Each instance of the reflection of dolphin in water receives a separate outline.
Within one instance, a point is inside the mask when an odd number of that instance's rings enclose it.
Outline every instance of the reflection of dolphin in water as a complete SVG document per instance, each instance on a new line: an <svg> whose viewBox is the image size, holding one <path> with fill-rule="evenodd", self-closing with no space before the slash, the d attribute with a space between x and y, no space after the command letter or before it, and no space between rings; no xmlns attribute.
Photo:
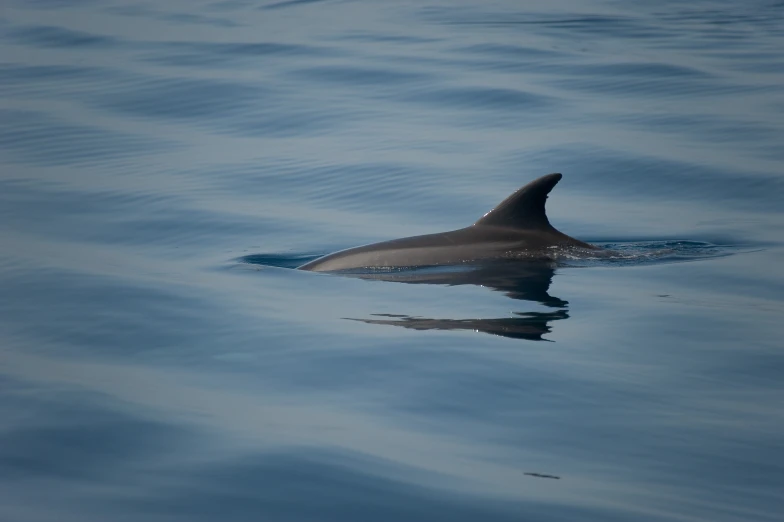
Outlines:
<svg viewBox="0 0 784 522"><path fill-rule="evenodd" d="M452 286L471 285L486 287L498 291L515 300L533 301L552 308L566 307L568 302L552 296L548 292L555 270L550 262L530 260L504 260L472 265L463 265L459 267L438 267L397 271L369 271L345 272L341 274L363 279L416 284L432 284Z"/></svg>
<svg viewBox="0 0 784 522"><path fill-rule="evenodd" d="M372 314L379 319L349 319L371 324L394 325L416 330L469 330L518 339L535 340L542 340L542 335L550 332L549 321L568 318L568 314L564 309L556 312L544 313L515 313L519 317L480 319L434 319L388 314Z"/></svg>
<svg viewBox="0 0 784 522"><path fill-rule="evenodd" d="M395 271L358 272L346 274L357 278L398 282L412 284L471 285L482 286L498 291L515 300L532 301L558 310L543 312L512 312L511 317L491 318L445 319L418 317L396 314L371 314L373 318L350 318L371 324L394 325L416 330L471 330L518 339L541 340L543 335L551 331L549 322L569 318L566 308L568 302L550 295L548 291L555 272L551 264L540 261L506 261L487 262L476 266L461 266L460 270L426 269Z"/></svg>
<svg viewBox="0 0 784 522"><path fill-rule="evenodd" d="M332 271L374 267L401 267L451 265L475 261L506 259L540 259L550 257L554 248L577 248L593 250L598 248L563 234L550 225L545 212L545 202L549 193L563 176L556 173L538 178L515 192L473 225L453 231L398 239L349 249L331 254L302 265L300 269L314 271Z"/></svg>

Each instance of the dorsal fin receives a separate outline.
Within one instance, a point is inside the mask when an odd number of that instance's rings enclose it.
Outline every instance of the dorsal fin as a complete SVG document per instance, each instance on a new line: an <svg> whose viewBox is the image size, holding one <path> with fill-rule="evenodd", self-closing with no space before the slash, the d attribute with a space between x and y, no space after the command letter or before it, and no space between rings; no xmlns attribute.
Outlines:
<svg viewBox="0 0 784 522"><path fill-rule="evenodd" d="M540 229L552 228L545 213L545 203L549 193L562 177L561 173L553 173L539 178L527 184L508 197L493 209L476 222L475 225L495 226L513 228Z"/></svg>

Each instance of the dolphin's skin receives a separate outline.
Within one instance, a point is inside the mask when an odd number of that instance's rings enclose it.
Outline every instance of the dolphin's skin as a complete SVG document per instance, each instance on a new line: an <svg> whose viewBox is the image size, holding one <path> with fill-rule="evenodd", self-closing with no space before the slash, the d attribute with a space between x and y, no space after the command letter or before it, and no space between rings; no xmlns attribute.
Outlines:
<svg viewBox="0 0 784 522"><path fill-rule="evenodd" d="M299 269L313 271L334 271L365 268L384 268L451 265L475 261L503 259L547 257L548 249L555 247L576 247L593 250L597 247L565 235L550 225L545 212L545 203L549 193L562 177L561 173L553 173L536 179L515 192L471 226L453 231L403 238L357 247L333 253L302 265Z"/></svg>

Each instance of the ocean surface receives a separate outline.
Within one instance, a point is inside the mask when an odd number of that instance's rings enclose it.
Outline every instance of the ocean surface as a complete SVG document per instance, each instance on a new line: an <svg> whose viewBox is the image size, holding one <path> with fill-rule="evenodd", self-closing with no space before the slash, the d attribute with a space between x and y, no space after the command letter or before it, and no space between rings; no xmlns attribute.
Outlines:
<svg viewBox="0 0 784 522"><path fill-rule="evenodd" d="M784 3L777 1L382 1L378 0L184 1L3 0L0 10L0 520L12 522L261 521L533 521L751 522L784 520ZM567 259L518 272L384 281L292 270L319 255L364 243L466 227L523 184L550 171L565 174L547 202L551 223L572 236L622 253L605 260Z"/></svg>

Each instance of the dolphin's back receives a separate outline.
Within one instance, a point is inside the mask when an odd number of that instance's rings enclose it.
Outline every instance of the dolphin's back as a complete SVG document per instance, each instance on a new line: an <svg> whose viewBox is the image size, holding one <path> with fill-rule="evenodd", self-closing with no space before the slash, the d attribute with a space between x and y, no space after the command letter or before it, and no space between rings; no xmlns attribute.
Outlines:
<svg viewBox="0 0 784 522"><path fill-rule="evenodd" d="M353 248L333 253L303 265L300 269L316 271L330 271L377 267L405 267L455 264L478 260L517 257L521 252L531 257L538 253L545 254L545 249L554 246L577 246L585 248L596 248L559 232L549 224L545 211L545 204L548 194L561 178L561 174L551 174L537 179L515 192L471 226L453 231L397 239Z"/></svg>
<svg viewBox="0 0 784 522"><path fill-rule="evenodd" d="M520 242L514 238L514 231L498 229L488 234L484 227L473 226L453 231L403 238L342 250L315 260L300 267L305 270L322 271L344 270L355 268L380 267L405 267L453 264L481 258L499 256Z"/></svg>

